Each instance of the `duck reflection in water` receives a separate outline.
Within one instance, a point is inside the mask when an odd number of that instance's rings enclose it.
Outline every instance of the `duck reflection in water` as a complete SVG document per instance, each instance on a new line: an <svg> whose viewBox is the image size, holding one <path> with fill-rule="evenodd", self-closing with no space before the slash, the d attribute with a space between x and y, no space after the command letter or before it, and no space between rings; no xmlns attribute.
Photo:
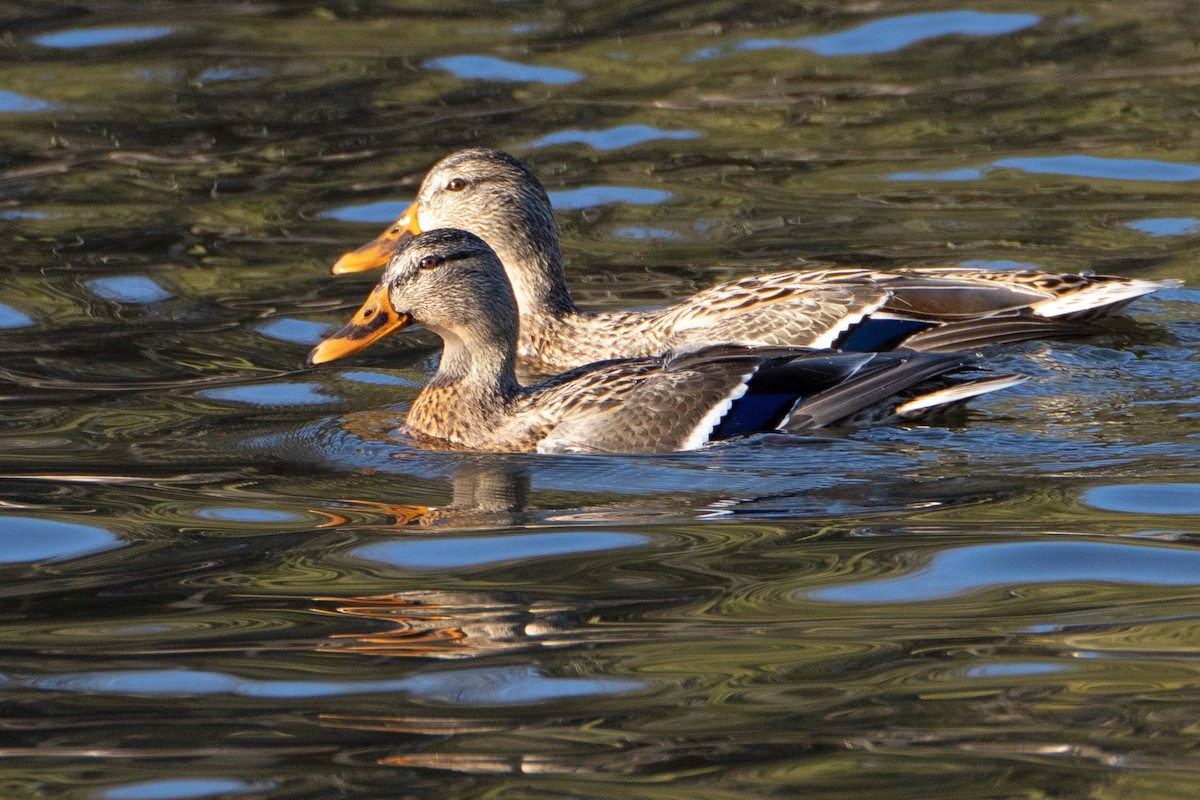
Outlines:
<svg viewBox="0 0 1200 800"><path fill-rule="evenodd" d="M362 525L355 525L356 512L364 512L373 518L383 515L391 519L390 527L400 529L410 526L490 530L522 525L533 521L526 509L531 489L531 476L527 465L499 460L493 465L474 460L458 461L453 467L451 501L445 505L430 505L411 503L398 503L361 499L347 500L337 506L310 510L329 519L321 527L351 529L358 527L379 528L384 527L373 521Z"/></svg>
<svg viewBox="0 0 1200 800"><path fill-rule="evenodd" d="M577 628L584 610L543 601L532 601L521 593L421 588L377 595L315 597L315 612L369 621L373 630L367 633L356 631L332 635L318 645L318 649L374 655L449 659L468 658L487 653L545 647L549 633ZM384 563L419 574L418 582L424 583L431 572L464 566L487 567L493 558L500 564L553 553L530 553L528 548L505 551L505 542L516 539L553 538L553 534L528 533L531 480L527 467L500 459L494 465L471 459L459 463L454 473L451 503L437 507L356 500L346 505L392 516L397 526L346 525L350 530L377 530L382 536L365 541L349 553L357 559ZM487 541L474 537L390 537L386 534L414 530L413 526L456 531L488 531Z"/></svg>

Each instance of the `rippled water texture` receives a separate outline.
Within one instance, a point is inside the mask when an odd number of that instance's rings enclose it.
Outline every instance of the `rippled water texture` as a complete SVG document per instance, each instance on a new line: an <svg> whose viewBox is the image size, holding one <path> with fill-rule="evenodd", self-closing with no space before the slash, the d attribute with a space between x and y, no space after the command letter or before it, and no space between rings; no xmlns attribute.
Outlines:
<svg viewBox="0 0 1200 800"><path fill-rule="evenodd" d="M1199 13L1193 2L1070 4L532 2L118 3L0 4L0 252L0 595L0 796L114 800L210 798L1185 798L1200 795L1200 359ZM999 348L985 358L1033 379L937 424L803 438L770 435L676 457L504 457L416 451L389 436L436 364L436 339L406 332L349 361L307 370L305 353L357 309L373 276L331 277L328 266L401 212L429 164L453 149L483 143L527 158L554 199L576 298L589 309L660 305L723 279L804 263L880 267L956 263L1183 278L1188 284L1141 300L1089 338Z"/></svg>

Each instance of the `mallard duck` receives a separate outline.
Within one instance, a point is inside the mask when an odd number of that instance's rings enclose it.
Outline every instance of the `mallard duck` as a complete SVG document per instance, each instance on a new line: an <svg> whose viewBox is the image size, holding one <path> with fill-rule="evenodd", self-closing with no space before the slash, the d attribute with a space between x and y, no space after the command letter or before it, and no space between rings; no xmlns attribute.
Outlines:
<svg viewBox="0 0 1200 800"><path fill-rule="evenodd" d="M521 321L517 353L522 368L546 374L603 359L654 355L714 343L815 347L859 351L885 350L903 347L934 352L976 348L990 344L1088 332L1078 320L1115 310L1137 297L1176 282L1137 280L1109 276L937 267L888 272L854 269L780 272L732 281L700 292L677 305L648 311L586 312L577 308L568 289L552 207L544 188L523 161L491 148L461 150L441 160L428 172L410 208L376 240L341 257L332 268L335 275L383 266L400 244L423 230L444 227L467 229L484 238L501 257L517 298Z"/></svg>
<svg viewBox="0 0 1200 800"><path fill-rule="evenodd" d="M578 368L529 387L519 384L515 370L519 318L517 303L498 256L481 238L462 230L435 230L417 235L392 258L380 281L350 323L314 348L309 358L314 365L355 353L392 331L419 324L441 336L445 347L436 373L412 404L404 427L409 435L432 446L498 451L579 452L663 452L696 449L712 441L759 431L796 431L843 423L914 419L935 408L1015 384L1023 377L983 375L971 369L973 358L962 354L898 353L844 353L793 348L716 345L685 353L611 360Z"/></svg>

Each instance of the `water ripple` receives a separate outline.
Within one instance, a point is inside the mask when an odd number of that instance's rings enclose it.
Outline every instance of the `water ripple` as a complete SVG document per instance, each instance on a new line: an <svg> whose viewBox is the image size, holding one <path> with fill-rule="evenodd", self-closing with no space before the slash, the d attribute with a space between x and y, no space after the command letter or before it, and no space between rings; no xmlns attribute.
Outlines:
<svg viewBox="0 0 1200 800"><path fill-rule="evenodd" d="M1069 665L1060 663L1009 661L1007 662L994 662L973 665L962 670L964 676L971 679L984 679L1048 675L1064 673L1072 670Z"/></svg>
<svg viewBox="0 0 1200 800"><path fill-rule="evenodd" d="M329 324L290 318L277 318L260 324L255 328L258 332L273 338L298 344L313 345L322 340L333 327Z"/></svg>
<svg viewBox="0 0 1200 800"><path fill-rule="evenodd" d="M165 37L174 33L174 28L162 26L131 26L123 27L66 30L54 33L44 34L32 37L32 41L40 45L53 48L72 49L134 43L154 40Z"/></svg>
<svg viewBox="0 0 1200 800"><path fill-rule="evenodd" d="M72 559L123 546L124 542L110 531L99 527L39 518L6 515L0 518L0 564L31 563Z"/></svg>
<svg viewBox="0 0 1200 800"><path fill-rule="evenodd" d="M248 698L281 700L367 694L406 694L430 702L453 705L500 705L537 703L572 698L624 693L646 688L651 684L645 681L607 678L564 678L548 676L532 666L513 666L425 673L392 680L304 681L262 680L236 677L225 673L190 670L141 670L73 673L26 679L19 684L35 689L53 692L111 694L146 696L192 697L210 695L228 695Z"/></svg>
<svg viewBox="0 0 1200 800"><path fill-rule="evenodd" d="M1192 235L1200 232L1200 219L1192 217L1182 217L1180 218L1149 218L1136 220L1126 223L1127 227L1155 237L1170 236Z"/></svg>
<svg viewBox="0 0 1200 800"><path fill-rule="evenodd" d="M574 129L561 131L544 136L528 144L535 148L562 144L577 143L587 145L597 150L611 150L629 147L657 140L684 140L700 138L702 134L692 130L667 130L639 124L620 126L604 130L591 131Z"/></svg>
<svg viewBox="0 0 1200 800"><path fill-rule="evenodd" d="M32 326L34 322L28 315L6 304L0 303L0 329L7 329Z"/></svg>
<svg viewBox="0 0 1200 800"><path fill-rule="evenodd" d="M172 296L156 282L146 276L120 276L114 277L99 278L87 281L86 285L98 296L107 300L137 304L150 304L168 299Z"/></svg>
<svg viewBox="0 0 1200 800"><path fill-rule="evenodd" d="M561 190L549 192L553 207L558 210L575 210L617 203L626 203L636 205L645 205L661 203L672 198L672 193L661 190L621 186L592 186L569 190Z"/></svg>
<svg viewBox="0 0 1200 800"><path fill-rule="evenodd" d="M1056 541L1052 542L1021 542L952 548L934 554L927 564L899 577L889 577L811 591L806 596L819 601L846 603L904 603L945 598L1004 586L1046 583L1096 582L1140 585L1200 586L1200 551L1178 547L1139 545L1117 542Z"/></svg>
<svg viewBox="0 0 1200 800"><path fill-rule="evenodd" d="M1015 169L1034 174L1050 174L1118 180L1176 182L1200 180L1200 166L1146 159L1106 158L1078 155L1047 157L1024 157L1000 159L994 162L994 167Z"/></svg>
<svg viewBox="0 0 1200 800"><path fill-rule="evenodd" d="M300 521L304 520L303 516L295 513L259 507L240 507L223 506L196 509L196 515L202 518L222 521L268 523L282 523Z"/></svg>
<svg viewBox="0 0 1200 800"><path fill-rule="evenodd" d="M510 82L534 82L555 85L570 84L583 80L583 74L566 69L525 64L488 56L474 55L459 55L432 59L424 62L423 66L428 69L448 71L460 78Z"/></svg>
<svg viewBox="0 0 1200 800"><path fill-rule="evenodd" d="M265 77L269 74L266 69L259 67L239 67L237 68L208 68L201 73L197 80L201 82L216 82L252 80Z"/></svg>
<svg viewBox="0 0 1200 800"><path fill-rule="evenodd" d="M324 218L328 218L351 222L370 223L384 223L391 222L403 214L410 204L408 201L380 201L371 203L340 207L322 212L318 216Z"/></svg>
<svg viewBox="0 0 1200 800"><path fill-rule="evenodd" d="M198 800L202 798L218 796L225 797L253 794L269 791L275 788L275 784L270 782L255 782L251 783L227 778L217 778L193 777L191 778L174 778L137 782L111 788L98 795L103 800Z"/></svg>
<svg viewBox="0 0 1200 800"><path fill-rule="evenodd" d="M888 175L885 179L895 181L978 181L994 169L1012 169L1032 174L1042 174L1129 181L1184 182L1200 180L1200 166L1196 165L1147 159L1109 158L1080 155L1039 157L1016 157L999 159L984 167L960 168L930 172L899 172Z"/></svg>
<svg viewBox="0 0 1200 800"><path fill-rule="evenodd" d="M325 394L321 384L298 382L296 383L265 383L250 385L207 389L196 392L197 396L225 402L263 407L276 407L329 404L339 402L339 398Z"/></svg>
<svg viewBox="0 0 1200 800"><path fill-rule="evenodd" d="M56 103L0 89L0 113L33 113L47 111L60 110L64 107Z"/></svg>
<svg viewBox="0 0 1200 800"><path fill-rule="evenodd" d="M1200 516L1200 484L1158 484L1146 483L1095 487L1084 492L1080 499L1083 504L1098 509L1135 514Z"/></svg>
<svg viewBox="0 0 1200 800"><path fill-rule="evenodd" d="M750 52L779 48L806 50L822 56L870 55L897 51L926 40L950 35L979 36L1005 35L1037 25L1041 20L1039 15L1014 13L987 13L963 10L912 14L876 20L848 30L829 34L792 39L749 39L727 48L711 48L698 51L692 56L692 60L711 58L731 52Z"/></svg>
<svg viewBox="0 0 1200 800"><path fill-rule="evenodd" d="M546 533L515 536L457 537L442 539L428 537L418 541L389 541L363 546L350 551L350 556L409 569L436 570L489 566L509 562L564 555L570 555L646 545L652 540L639 534L590 531L585 533Z"/></svg>

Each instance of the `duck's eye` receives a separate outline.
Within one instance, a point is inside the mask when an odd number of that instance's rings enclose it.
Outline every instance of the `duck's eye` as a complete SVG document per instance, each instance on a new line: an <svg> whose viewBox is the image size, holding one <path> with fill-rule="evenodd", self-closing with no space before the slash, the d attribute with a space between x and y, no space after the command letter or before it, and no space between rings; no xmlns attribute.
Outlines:
<svg viewBox="0 0 1200 800"><path fill-rule="evenodd" d="M446 184L446 189L453 192L463 191L468 185L467 181L461 178L453 178Z"/></svg>
<svg viewBox="0 0 1200 800"><path fill-rule="evenodd" d="M418 269L427 270L435 268L443 264L445 259L443 257L435 255L429 255L422 257L418 263Z"/></svg>

